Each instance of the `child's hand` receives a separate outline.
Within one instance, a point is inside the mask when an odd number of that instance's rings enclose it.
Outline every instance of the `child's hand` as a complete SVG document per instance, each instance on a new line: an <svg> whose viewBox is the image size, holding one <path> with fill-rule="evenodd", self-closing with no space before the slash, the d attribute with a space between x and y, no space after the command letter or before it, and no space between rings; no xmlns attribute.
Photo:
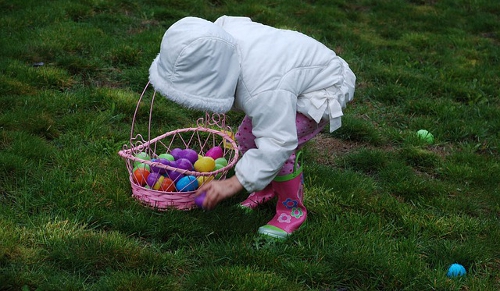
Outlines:
<svg viewBox="0 0 500 291"><path fill-rule="evenodd" d="M203 192L206 191L206 196L203 203L203 208L208 210L212 209L221 201L230 197L234 195L243 189L242 185L239 181L236 176L234 176L228 179L217 181L212 181L204 185L198 189L196 194L199 195Z"/></svg>

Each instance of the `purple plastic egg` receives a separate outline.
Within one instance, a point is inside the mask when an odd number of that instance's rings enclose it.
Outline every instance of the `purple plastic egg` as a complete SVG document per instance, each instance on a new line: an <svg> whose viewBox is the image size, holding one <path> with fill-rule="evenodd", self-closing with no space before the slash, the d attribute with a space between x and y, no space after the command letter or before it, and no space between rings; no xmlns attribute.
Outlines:
<svg viewBox="0 0 500 291"><path fill-rule="evenodd" d="M168 176L171 180L175 181L183 177L184 175L180 172L179 172L172 170L167 170L167 174ZM177 168L177 162L175 161L170 161L169 163L171 167L173 167Z"/></svg>
<svg viewBox="0 0 500 291"><path fill-rule="evenodd" d="M179 148L176 148L172 149L170 153L174 158L176 160L178 160L182 154L182 152L183 150Z"/></svg>
<svg viewBox="0 0 500 291"><path fill-rule="evenodd" d="M166 173L167 172L166 169L165 169L153 164L150 168L151 168L151 172L158 173L162 174L162 175ZM165 165L169 165L170 160L169 162L168 160L163 158L158 158L160 159L156 159L155 162L160 163Z"/></svg>
<svg viewBox="0 0 500 291"><path fill-rule="evenodd" d="M195 203L199 208L203 208L203 203L206 196L206 192L202 192L200 195L195 198Z"/></svg>
<svg viewBox="0 0 500 291"><path fill-rule="evenodd" d="M191 149L184 149L181 154L181 158L183 158L188 159L193 165L198 159L198 154L195 150Z"/></svg>
<svg viewBox="0 0 500 291"><path fill-rule="evenodd" d="M178 181L177 180L182 178L183 177L185 176L181 173L176 171L168 171L167 174L170 179L174 181Z"/></svg>
<svg viewBox="0 0 500 291"><path fill-rule="evenodd" d="M176 160L176 167L182 169L190 171L194 170L193 169L193 165L189 160L184 158L179 158L181 159Z"/></svg>
<svg viewBox="0 0 500 291"><path fill-rule="evenodd" d="M156 172L153 172L149 174L146 180L147 185L153 188L160 177L162 175Z"/></svg>

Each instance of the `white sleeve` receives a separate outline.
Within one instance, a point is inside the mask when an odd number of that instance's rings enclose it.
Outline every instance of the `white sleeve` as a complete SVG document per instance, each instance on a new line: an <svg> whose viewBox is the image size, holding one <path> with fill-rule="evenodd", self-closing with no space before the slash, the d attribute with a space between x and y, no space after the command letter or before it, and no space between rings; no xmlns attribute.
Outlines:
<svg viewBox="0 0 500 291"><path fill-rule="evenodd" d="M235 174L246 190L250 192L261 190L271 182L280 171L285 162L294 151L298 144L296 125L296 96L287 91L281 90L262 93L252 98L243 105L245 113L252 119L252 133L256 137L255 141L257 148L248 150L238 162L235 168Z"/></svg>

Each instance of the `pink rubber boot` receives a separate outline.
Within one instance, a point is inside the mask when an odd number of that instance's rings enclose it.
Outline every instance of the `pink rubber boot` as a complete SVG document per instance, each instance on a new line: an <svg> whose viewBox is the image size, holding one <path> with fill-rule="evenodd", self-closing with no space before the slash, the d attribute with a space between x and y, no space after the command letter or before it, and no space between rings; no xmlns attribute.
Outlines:
<svg viewBox="0 0 500 291"><path fill-rule="evenodd" d="M259 206L260 205L265 203L274 198L276 194L273 188L272 184L267 185L263 190L254 192L249 195L247 199L240 203L240 206L245 209L252 210Z"/></svg>
<svg viewBox="0 0 500 291"><path fill-rule="evenodd" d="M284 239L300 227L307 217L307 211L303 203L303 187L302 174L301 171L294 177L284 177L278 181L273 181L272 185L278 197L276 208L276 213L273 219L263 226L258 229L258 233L281 239Z"/></svg>

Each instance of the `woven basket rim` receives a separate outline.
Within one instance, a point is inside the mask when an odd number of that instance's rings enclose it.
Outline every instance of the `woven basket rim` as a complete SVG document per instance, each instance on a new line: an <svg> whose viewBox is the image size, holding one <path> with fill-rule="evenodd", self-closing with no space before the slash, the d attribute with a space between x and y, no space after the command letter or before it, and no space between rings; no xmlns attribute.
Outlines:
<svg viewBox="0 0 500 291"><path fill-rule="evenodd" d="M189 128L185 128L179 129L165 133L135 147L130 148L126 149L120 150L118 154L122 157L131 161L144 163L150 166L158 167L166 170L175 171L186 175L201 176L212 176L226 171L232 168L237 161L239 157L239 151L237 150L237 146L235 142L229 135L222 131L208 128L200 127L191 127ZM191 171L184 169L174 167L157 162L142 159L135 157L132 153L137 151L141 151L148 148L151 144L156 142L167 137L175 134L190 131L196 131L209 132L220 136L229 142L234 149L234 155L228 163L227 165L217 170L209 172L205 172Z"/></svg>

